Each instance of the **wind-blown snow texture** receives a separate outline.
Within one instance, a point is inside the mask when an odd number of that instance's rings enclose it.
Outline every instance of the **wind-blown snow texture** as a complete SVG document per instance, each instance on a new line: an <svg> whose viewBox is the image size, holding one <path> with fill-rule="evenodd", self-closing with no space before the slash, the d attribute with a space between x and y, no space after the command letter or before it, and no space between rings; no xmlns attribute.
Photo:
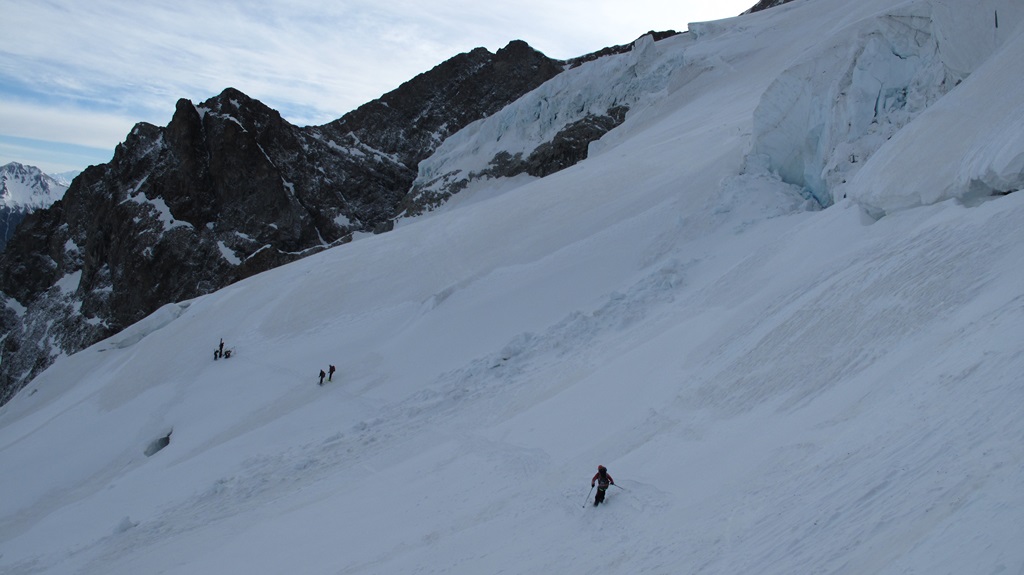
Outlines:
<svg viewBox="0 0 1024 575"><path fill-rule="evenodd" d="M634 103L624 123L593 145L588 160L548 177L475 182L431 215L271 271L195 300L169 305L115 337L58 361L0 410L0 571L7 573L970 573L1022 573L1024 563L1024 236L1020 165L1022 7L1016 2L916 2L815 0L694 27L696 32L638 48L657 53L660 64L635 69L669 77ZM598 84L644 53L586 63L576 75L582 95L622 89ZM605 464L617 481L603 508L584 504L595 465ZM882 96L903 82L907 103L877 106L874 125L863 116L870 85ZM438 164L474 161L465 136L455 135ZM822 124L798 159L789 154L799 131ZM330 363L339 367L333 381L320 388L316 374ZM891 61L882 46L906 47L907 65ZM833 110L826 105L840 87L854 91ZM212 361L220 337L235 355ZM840 162L847 149L857 149L858 164Z"/></svg>

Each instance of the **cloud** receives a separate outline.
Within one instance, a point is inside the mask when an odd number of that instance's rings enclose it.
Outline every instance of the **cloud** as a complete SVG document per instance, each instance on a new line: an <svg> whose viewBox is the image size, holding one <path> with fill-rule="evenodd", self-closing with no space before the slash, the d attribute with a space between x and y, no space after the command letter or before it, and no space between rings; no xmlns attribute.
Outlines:
<svg viewBox="0 0 1024 575"><path fill-rule="evenodd" d="M123 140L137 120L128 116L100 111L92 111L79 107L68 107L0 99L0 125L4 135L29 139L67 142L86 147L110 149ZM166 114L169 121L173 109Z"/></svg>
<svg viewBox="0 0 1024 575"><path fill-rule="evenodd" d="M107 162L112 156L114 147L124 139L136 121L133 117L88 110L76 107L59 107L43 104L13 101L0 98L0 165L14 161L38 167L49 173L57 173L74 170L80 170L89 165Z"/></svg>
<svg viewBox="0 0 1024 575"><path fill-rule="evenodd" d="M108 150L78 146L55 142L10 137L0 135L0 166L12 162L17 162L34 166L50 174L59 174L72 171L81 171L84 167L108 162L113 154L112 150ZM25 159L31 157L31 161Z"/></svg>

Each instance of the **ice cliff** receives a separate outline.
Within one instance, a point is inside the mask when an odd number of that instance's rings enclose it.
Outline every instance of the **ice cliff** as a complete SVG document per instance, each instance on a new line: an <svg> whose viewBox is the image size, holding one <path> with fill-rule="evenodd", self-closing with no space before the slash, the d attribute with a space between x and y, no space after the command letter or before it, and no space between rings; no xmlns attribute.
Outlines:
<svg viewBox="0 0 1024 575"><path fill-rule="evenodd" d="M875 214L891 209L976 193L979 187L1004 191L1021 187L1021 95L1018 59L1022 51L1018 32L1024 6L1020 2L991 0L967 3L935 0L904 2L824 39L819 48L787 69L766 89L755 111L752 143L746 167L753 172L766 170L801 189L824 207L845 196L846 185L860 169L900 171L908 166L893 164L895 158L906 159L906 155L888 155L884 166L871 166L872 155L883 146L913 146L909 140L919 137L956 138L956 117L984 115L999 126L1000 140L989 147L1003 159L969 159L956 156L956 146L950 146L949 166L967 162L966 172L946 175L923 193L915 186L863 195L857 199ZM995 59L993 73L1007 74L1007 92L1002 102L986 102L970 95L970 75ZM949 119L945 133L936 133L933 121L927 135L905 130L922 114L939 103Z"/></svg>

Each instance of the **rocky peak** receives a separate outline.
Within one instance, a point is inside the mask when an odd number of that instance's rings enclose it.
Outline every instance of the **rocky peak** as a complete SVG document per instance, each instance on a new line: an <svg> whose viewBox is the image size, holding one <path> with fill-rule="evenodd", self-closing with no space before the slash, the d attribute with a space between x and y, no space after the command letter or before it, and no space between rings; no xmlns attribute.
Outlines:
<svg viewBox="0 0 1024 575"><path fill-rule="evenodd" d="M398 88L321 128L322 132L339 141L351 144L358 142L385 154L393 155L414 177L417 164L431 153L448 136L473 121L488 116L561 72L563 67L561 62L547 57L522 41L515 40L493 54L483 47L458 55L404 83ZM390 127L381 131L380 126Z"/></svg>

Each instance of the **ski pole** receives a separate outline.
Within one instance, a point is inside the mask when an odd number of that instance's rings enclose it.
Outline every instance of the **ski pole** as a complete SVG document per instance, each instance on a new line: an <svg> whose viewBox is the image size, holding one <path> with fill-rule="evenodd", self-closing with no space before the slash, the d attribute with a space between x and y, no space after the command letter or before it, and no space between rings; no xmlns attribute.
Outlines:
<svg viewBox="0 0 1024 575"><path fill-rule="evenodd" d="M618 487L619 489L626 490L620 486L616 484L611 484L614 486Z"/></svg>
<svg viewBox="0 0 1024 575"><path fill-rule="evenodd" d="M589 501L590 495L593 491L594 487L592 484L592 487L586 498L582 507L585 508L588 501Z"/></svg>

